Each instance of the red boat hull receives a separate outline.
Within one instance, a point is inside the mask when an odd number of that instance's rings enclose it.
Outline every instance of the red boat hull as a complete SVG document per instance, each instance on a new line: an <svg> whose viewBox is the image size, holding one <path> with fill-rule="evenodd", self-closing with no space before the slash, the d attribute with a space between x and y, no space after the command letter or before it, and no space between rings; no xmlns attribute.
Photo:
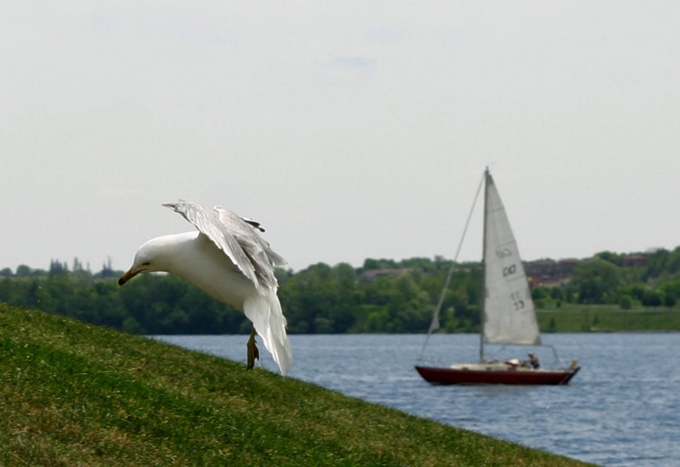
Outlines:
<svg viewBox="0 0 680 467"><path fill-rule="evenodd" d="M418 373L427 381L431 383L442 384L497 384L520 385L566 385L580 369L580 367L566 370L543 371L519 371L515 370L501 371L488 371L442 368L415 366Z"/></svg>

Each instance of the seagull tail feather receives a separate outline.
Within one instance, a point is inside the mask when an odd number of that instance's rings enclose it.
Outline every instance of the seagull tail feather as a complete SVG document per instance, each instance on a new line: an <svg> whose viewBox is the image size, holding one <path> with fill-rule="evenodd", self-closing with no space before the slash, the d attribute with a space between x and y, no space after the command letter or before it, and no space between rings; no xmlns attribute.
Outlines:
<svg viewBox="0 0 680 467"><path fill-rule="evenodd" d="M275 361L279 366L281 373L285 376L286 370L291 367L292 355L292 349L286 331L286 327L287 323L277 296L275 292L269 290L266 294L248 297L244 303L244 313L253 323L257 334L261 336L264 342L265 347L272 355Z"/></svg>

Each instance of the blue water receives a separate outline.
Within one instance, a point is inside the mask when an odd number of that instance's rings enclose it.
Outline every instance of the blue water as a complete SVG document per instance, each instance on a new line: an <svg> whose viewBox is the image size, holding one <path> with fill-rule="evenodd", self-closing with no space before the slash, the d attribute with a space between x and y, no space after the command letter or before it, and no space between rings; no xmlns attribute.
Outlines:
<svg viewBox="0 0 680 467"><path fill-rule="evenodd" d="M294 357L290 376L372 402L381 404L413 414L547 451L606 466L680 466L680 333L589 334L553 334L544 336L545 343L554 345L564 361L577 358L582 369L568 386L440 386L427 384L413 369L424 342L424 335L291 335ZM163 341L245 362L247 335L233 336L155 336ZM426 355L442 364L477 361L479 337L474 335L434 335L430 340ZM275 363L260 344L263 361L259 365L277 372ZM553 353L542 348L538 353L544 366L550 366ZM496 357L526 357L521 353L507 355L500 353Z"/></svg>

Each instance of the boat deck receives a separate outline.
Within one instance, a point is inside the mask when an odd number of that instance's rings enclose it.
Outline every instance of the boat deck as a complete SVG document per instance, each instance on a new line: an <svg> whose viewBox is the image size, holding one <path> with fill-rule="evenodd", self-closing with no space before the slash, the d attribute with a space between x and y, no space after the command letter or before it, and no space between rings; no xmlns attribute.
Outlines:
<svg viewBox="0 0 680 467"><path fill-rule="evenodd" d="M473 363L457 364L451 365L450 369L457 370L480 371L506 371L527 372L538 373L545 372L552 373L556 371L565 371L567 370L553 369L552 370L546 369L535 369L531 367L504 362L485 362L483 363Z"/></svg>

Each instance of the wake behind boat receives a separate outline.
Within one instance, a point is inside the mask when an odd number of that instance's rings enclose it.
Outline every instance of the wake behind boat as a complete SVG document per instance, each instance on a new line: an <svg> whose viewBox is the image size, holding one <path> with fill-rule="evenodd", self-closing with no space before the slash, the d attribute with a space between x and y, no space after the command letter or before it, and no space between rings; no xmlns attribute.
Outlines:
<svg viewBox="0 0 680 467"><path fill-rule="evenodd" d="M569 367L559 367L552 369L541 369L535 355L529 354L530 360L511 359L502 361L485 359L485 344L521 346L542 346L541 339L529 286L519 254L516 242L495 184L487 168L484 174L483 182L485 187L483 257L483 288L481 312L480 358L478 363L455 364L449 367L438 367L419 364L414 367L427 382L445 384L567 384L580 369L575 359ZM457 253L433 318L421 355L420 362L432 331L439 329L439 315L457 257ZM554 347L555 360L559 363ZM469 215L465 231L471 219Z"/></svg>

